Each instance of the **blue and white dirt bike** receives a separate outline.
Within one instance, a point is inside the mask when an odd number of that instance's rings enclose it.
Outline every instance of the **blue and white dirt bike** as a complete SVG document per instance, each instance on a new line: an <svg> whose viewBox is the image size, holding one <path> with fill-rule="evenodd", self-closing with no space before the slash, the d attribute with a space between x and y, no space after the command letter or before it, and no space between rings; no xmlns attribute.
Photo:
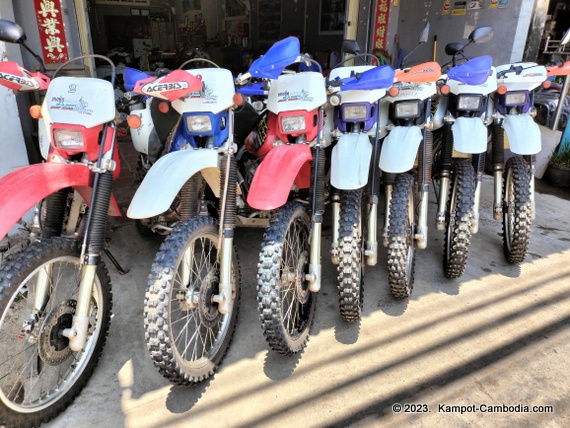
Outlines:
<svg viewBox="0 0 570 428"><path fill-rule="evenodd" d="M333 217L333 231L331 253L331 261L337 265L338 279L339 305L341 316L348 322L357 322L361 317L363 302L363 281L365 264L373 267L377 262L377 221L379 190L379 172L376 167L379 154L379 138L384 137L385 128L379 126L381 113L380 100L393 83L394 71L391 66L377 66L369 65L375 57L369 54L359 54L355 42L345 41L342 51L355 53L329 72L327 84L328 91L332 94L329 100L332 109L326 113L334 118L334 128L331 133L336 142L332 150L330 174L331 178ZM358 61L361 65L347 65L348 61ZM388 109L384 109L385 117Z"/></svg>
<svg viewBox="0 0 570 428"><path fill-rule="evenodd" d="M180 117L162 155L150 168L136 192L127 213L130 218L145 219L160 216L176 204L177 218L155 258L145 296L144 322L148 347L152 358L160 373L174 383L188 385L209 378L221 363L230 345L236 325L240 298L240 269L233 241L238 209L242 207L243 188L235 157L239 149L234 139L235 113L240 107L242 97L236 94L233 77L230 71L217 67L173 71L164 76L146 78L136 84L134 91L159 98L178 112ZM292 38L276 44L256 65L258 72L256 77L270 78L299 56L299 41ZM212 200L218 201L218 209L210 210L209 205Z"/></svg>

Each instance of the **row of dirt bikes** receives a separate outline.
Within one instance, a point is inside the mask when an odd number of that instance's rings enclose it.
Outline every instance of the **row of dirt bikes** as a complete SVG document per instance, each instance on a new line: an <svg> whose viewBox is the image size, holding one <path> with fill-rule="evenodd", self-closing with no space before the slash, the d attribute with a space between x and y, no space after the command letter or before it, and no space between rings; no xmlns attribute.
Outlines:
<svg viewBox="0 0 570 428"><path fill-rule="evenodd" d="M30 73L13 62L0 62L0 84L16 91L46 91L42 105L29 109L38 122L38 131L45 162L13 171L0 179L0 238L6 235L25 213L36 207L28 246L6 258L0 270L0 424L32 426L46 422L65 409L86 385L102 352L110 325L112 297L110 276L102 258L102 252L124 273L108 249L108 215L121 215L112 188L121 168L116 133L126 119L133 143L140 156L136 174L137 190L127 211L141 233L167 235L152 265L144 302L144 325L149 352L159 372L175 384L190 385L213 376L229 348L237 321L240 302L240 265L234 242L234 229L243 226L266 228L260 248L257 278L257 302L263 333L270 347L281 355L299 352L306 345L315 314L316 298L322 282L321 238L326 205L332 210L331 262L337 266L340 314L348 322L358 322L362 316L364 267L378 265L378 237L387 249L388 284L395 299L411 296L416 252L428 244L428 199L433 186L437 200L436 229L444 232L443 271L449 279L464 274L471 238L477 232L482 179L486 160L492 163L494 182L494 218L503 222L503 249L508 263L522 263L527 251L534 212L533 179L534 156L541 150L540 132L534 121L533 91L551 76L570 74L570 62L547 67L529 62L493 66L489 55L467 60L463 53L469 44L488 41L494 33L489 26L475 29L466 44L452 43L445 48L452 61L442 67L434 61L396 70L369 54L361 54L353 41L343 44L348 56L325 77L317 64L300 51L299 41L292 36L277 42L239 77L206 59L192 59L176 70L157 69L152 75L128 68L122 72L126 91L118 101L113 87L114 63L99 55L81 56L61 65L50 78L43 72ZM110 64L111 79L63 76L63 70L73 62L95 57ZM25 46L25 36L19 25L0 19L0 39ZM118 114L117 105L128 106L130 115ZM381 205L385 210L383 226L377 224ZM507 147L512 154L505 162Z"/></svg>

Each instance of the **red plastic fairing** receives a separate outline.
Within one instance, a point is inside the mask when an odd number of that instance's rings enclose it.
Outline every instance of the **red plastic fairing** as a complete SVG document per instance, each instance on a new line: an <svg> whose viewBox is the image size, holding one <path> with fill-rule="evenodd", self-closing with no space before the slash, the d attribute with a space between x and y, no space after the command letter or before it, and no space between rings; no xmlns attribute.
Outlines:
<svg viewBox="0 0 570 428"><path fill-rule="evenodd" d="M42 163L21 168L6 175L0 179L0 239L5 236L21 217L38 202L53 193L64 188L71 187L76 188L84 200L89 204L92 191L91 172L87 166L76 164L72 165L59 163ZM120 217L120 211L116 201L113 196L108 214Z"/></svg>
<svg viewBox="0 0 570 428"><path fill-rule="evenodd" d="M286 203L294 181L305 188L309 186L309 180L307 180L307 170L310 176L310 166L309 162L312 158L311 150L307 144L298 144L296 145L282 145L275 148L268 153L256 171L252 183L247 199L248 204L255 209L264 210L271 210L281 206Z"/></svg>
<svg viewBox="0 0 570 428"><path fill-rule="evenodd" d="M31 73L19 66L16 62L10 61L0 61L0 84L14 91L22 91L45 90L49 86L50 78L39 72Z"/></svg>
<svg viewBox="0 0 570 428"><path fill-rule="evenodd" d="M547 68L547 75L550 76L566 75L570 75L570 61L566 61L562 66L552 66Z"/></svg>

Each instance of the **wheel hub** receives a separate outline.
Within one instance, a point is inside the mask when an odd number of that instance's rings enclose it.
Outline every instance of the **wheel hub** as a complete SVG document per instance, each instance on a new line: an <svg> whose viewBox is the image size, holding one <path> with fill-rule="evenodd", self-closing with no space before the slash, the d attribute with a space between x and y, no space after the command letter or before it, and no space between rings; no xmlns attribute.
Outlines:
<svg viewBox="0 0 570 428"><path fill-rule="evenodd" d="M70 356L72 352L69 346L69 339L62 334L64 329L71 328L77 302L74 300L67 300L59 303L45 318L40 330L38 345L38 353L42 361L47 364L53 366L59 365Z"/></svg>
<svg viewBox="0 0 570 428"><path fill-rule="evenodd" d="M213 328L217 325L217 321L220 315L218 308L218 304L214 302L214 296L218 294L219 286L219 275L217 271L211 271L203 278L199 293L199 303L198 307L199 311L199 315L202 323L208 327Z"/></svg>
<svg viewBox="0 0 570 428"><path fill-rule="evenodd" d="M298 303L305 304L309 300L310 292L307 282L305 279L305 274L308 262L308 255L307 251L303 251L305 252L301 253L296 267L295 282L295 287L297 299Z"/></svg>

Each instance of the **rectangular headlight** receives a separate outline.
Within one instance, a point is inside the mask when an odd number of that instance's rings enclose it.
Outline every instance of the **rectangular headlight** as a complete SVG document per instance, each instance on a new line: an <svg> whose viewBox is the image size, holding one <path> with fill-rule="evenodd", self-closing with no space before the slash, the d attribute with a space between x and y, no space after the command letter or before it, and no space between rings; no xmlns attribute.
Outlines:
<svg viewBox="0 0 570 428"><path fill-rule="evenodd" d="M343 110L344 120L363 120L367 119L368 113L367 115L367 110L366 105L362 104L349 104L344 106Z"/></svg>
<svg viewBox="0 0 570 428"><path fill-rule="evenodd" d="M212 124L211 117L207 115L191 115L186 117L186 124L188 132L195 133L207 133L212 131Z"/></svg>
<svg viewBox="0 0 570 428"><path fill-rule="evenodd" d="M509 106L524 105L526 102L526 93L524 92L515 92L513 93L507 93L505 96L505 105Z"/></svg>
<svg viewBox="0 0 570 428"><path fill-rule="evenodd" d="M285 116L281 118L281 127L283 132L300 132L306 130L305 117L303 116Z"/></svg>
<svg viewBox="0 0 570 428"><path fill-rule="evenodd" d="M409 101L399 102L395 103L395 107L394 114L396 119L405 118L411 118L419 116L419 101Z"/></svg>
<svg viewBox="0 0 570 428"><path fill-rule="evenodd" d="M54 140L55 146L61 149L68 150L84 150L84 138L82 132L78 130L56 129L54 131Z"/></svg>
<svg viewBox="0 0 570 428"><path fill-rule="evenodd" d="M478 111L481 107L482 97L478 95L459 95L457 99L457 110L465 110Z"/></svg>

